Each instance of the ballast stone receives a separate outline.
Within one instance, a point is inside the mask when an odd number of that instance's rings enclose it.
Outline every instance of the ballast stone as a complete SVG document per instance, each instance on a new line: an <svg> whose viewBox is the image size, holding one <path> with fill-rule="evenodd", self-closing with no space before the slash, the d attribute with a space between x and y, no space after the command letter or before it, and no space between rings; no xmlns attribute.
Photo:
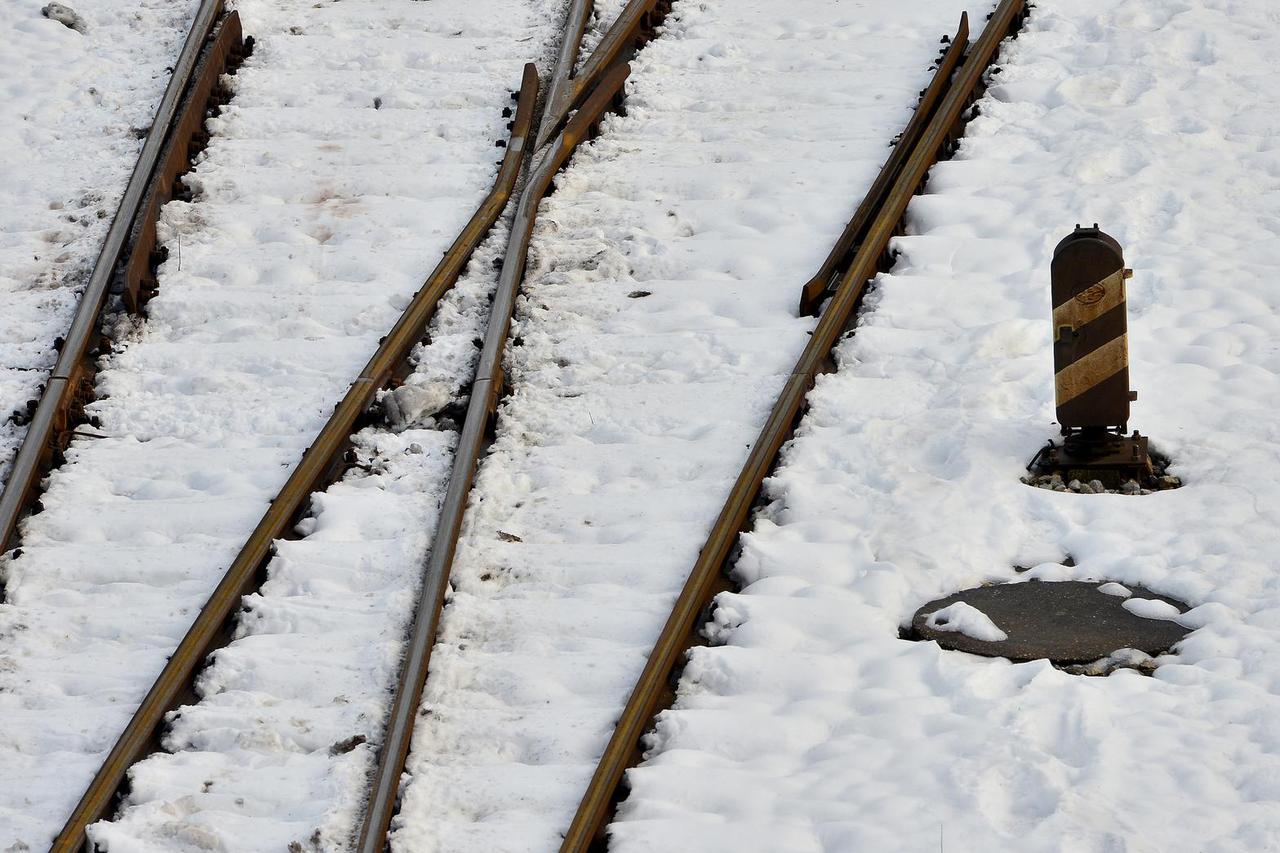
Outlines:
<svg viewBox="0 0 1280 853"><path fill-rule="evenodd" d="M383 396L381 400L387 415L388 424L394 430L401 430L412 424L434 415L447 406L453 399L452 389L440 382L422 384L406 384Z"/></svg>

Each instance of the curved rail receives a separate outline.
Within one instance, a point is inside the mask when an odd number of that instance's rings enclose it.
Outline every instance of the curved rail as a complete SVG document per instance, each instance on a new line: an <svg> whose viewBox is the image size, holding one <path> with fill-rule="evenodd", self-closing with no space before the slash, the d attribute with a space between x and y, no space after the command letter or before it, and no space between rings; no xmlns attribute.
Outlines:
<svg viewBox="0 0 1280 853"><path fill-rule="evenodd" d="M877 208L852 261L845 272L757 438L667 620L612 734L561 846L561 853L584 853L600 843L614 807L620 797L624 772L640 759L640 740L658 711L670 704L672 677L678 670L686 650L697 643L698 618L709 604L767 476L803 412L805 398L853 316L868 281L875 275L912 197L922 185L931 166L947 153L944 149L958 140L966 120L964 113L980 93L985 73L995 58L1002 39L1018 30L1025 15L1024 0L1003 0L964 61L944 97Z"/></svg>
<svg viewBox="0 0 1280 853"><path fill-rule="evenodd" d="M203 123L205 103L213 88L224 62L242 49L239 19L235 12L223 17L223 0L204 0L197 11L123 195L62 344L58 358L33 413L0 497L0 553L13 548L19 523L27 510L36 506L40 480L49 469L60 462L72 421L81 418L83 402L89 398L95 360L100 353L97 329L123 257L130 252L126 267L145 271L154 244L130 243L145 202L156 196L156 176L164 171L170 185L179 167L185 165L188 140L179 138L184 130L198 129ZM217 31L213 52L204 48Z"/></svg>
<svg viewBox="0 0 1280 853"><path fill-rule="evenodd" d="M106 816L124 785L129 767L157 749L165 714L187 698L206 657L229 638L229 629L243 597L263 579L274 540L282 536L305 510L311 494L332 480L340 469L348 442L358 418L368 409L378 391L386 386L419 342L442 296L453 286L474 251L507 204L520 171L531 126L538 85L537 70L529 63L524 69L515 119L495 185L350 387L267 510L158 677L92 781L52 848L57 853L71 853L84 843L86 827Z"/></svg>
<svg viewBox="0 0 1280 853"><path fill-rule="evenodd" d="M485 440L504 388L503 355L524 270L538 206L549 189L553 178L592 129L621 88L631 69L626 64L613 67L600 78L598 85L539 160L519 200L505 254L464 421L432 547L423 571L423 581L407 651L380 750L378 765L357 847L358 853L380 853L384 849L426 677L468 497Z"/></svg>

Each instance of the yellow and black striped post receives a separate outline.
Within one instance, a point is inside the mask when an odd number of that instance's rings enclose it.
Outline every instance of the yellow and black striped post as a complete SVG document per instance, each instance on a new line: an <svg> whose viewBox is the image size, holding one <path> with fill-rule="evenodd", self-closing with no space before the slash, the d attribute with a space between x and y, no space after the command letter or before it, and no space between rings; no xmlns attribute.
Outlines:
<svg viewBox="0 0 1280 853"><path fill-rule="evenodd" d="M1129 387L1125 281L1132 273L1126 268L1120 244L1095 226L1077 229L1057 245L1051 263L1051 284L1053 311L1053 344L1057 419L1065 434L1077 431L1113 430L1123 433L1127 428L1131 403L1137 396Z"/></svg>

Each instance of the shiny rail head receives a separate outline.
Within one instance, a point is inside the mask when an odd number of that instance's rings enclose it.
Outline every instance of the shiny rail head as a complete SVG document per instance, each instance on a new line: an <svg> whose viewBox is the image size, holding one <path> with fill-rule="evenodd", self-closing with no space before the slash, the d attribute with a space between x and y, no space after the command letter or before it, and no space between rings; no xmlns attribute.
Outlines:
<svg viewBox="0 0 1280 853"><path fill-rule="evenodd" d="M567 78L554 80L539 130L535 148L540 149L550 141L566 120L570 112L576 108L598 88L605 74L624 54L626 48L635 43L641 35L646 21L660 5L663 0L631 0L620 13L577 75L570 74Z"/></svg>
<svg viewBox="0 0 1280 853"><path fill-rule="evenodd" d="M168 132L160 157L149 182L144 204L132 223L129 245L111 290L118 292L129 314L141 315L145 303L157 291L155 269L168 258L168 250L159 244L158 223L163 206L179 195L180 181L192 169L192 160L209 140L204 121L209 110L220 107L229 101L231 93L220 86L221 74L233 74L252 50L254 38L244 38L238 12L233 10L219 18L200 57L174 123Z"/></svg>
<svg viewBox="0 0 1280 853"><path fill-rule="evenodd" d="M540 128L535 148L541 148L555 131L564 115L562 108L570 96L571 84L589 17L594 7L593 0L573 0L567 12L564 32L559 52L548 82L547 93L540 123Z"/></svg>
<svg viewBox="0 0 1280 853"><path fill-rule="evenodd" d="M436 538L424 569L424 580L410 633L406 654L393 696L355 848L362 853L380 853L386 848L389 827L395 812L400 780L411 738L444 591L448 565L455 545L476 456L480 453L479 432L473 410L480 401L490 398L486 387L474 389L442 508ZM506 206L512 190L527 161L526 141L531 130L539 86L538 71L532 62L525 65L510 142L499 173L499 184L455 245L456 250L470 233L468 255ZM414 326L420 335L430 315L421 315ZM425 299L430 283L421 290L415 302ZM483 230L476 230L477 220L485 218ZM500 311L496 297L492 311ZM432 276L438 276L447 258ZM478 384L487 386L483 374ZM455 263L453 277L460 268Z"/></svg>
<svg viewBox="0 0 1280 853"><path fill-rule="evenodd" d="M58 433L66 429L68 416L94 359L99 321L107 302L111 284L147 192L168 134L179 118L179 104L188 89L200 55L223 14L223 0L204 0L195 14L144 143L96 259L89 281L80 298L51 374L40 397L0 495L0 554L14 547L21 518L36 499L40 481L60 453Z"/></svg>
<svg viewBox="0 0 1280 853"><path fill-rule="evenodd" d="M451 565L483 443L482 436L494 415L503 386L502 359L540 200L550 188L554 176L591 132L621 91L631 69L626 63L612 66L563 129L541 153L521 195L512 225L463 427L437 529L438 533L424 568L424 580L411 631L404 665L399 677L356 849L361 853L381 853L396 807L397 795L424 686Z"/></svg>

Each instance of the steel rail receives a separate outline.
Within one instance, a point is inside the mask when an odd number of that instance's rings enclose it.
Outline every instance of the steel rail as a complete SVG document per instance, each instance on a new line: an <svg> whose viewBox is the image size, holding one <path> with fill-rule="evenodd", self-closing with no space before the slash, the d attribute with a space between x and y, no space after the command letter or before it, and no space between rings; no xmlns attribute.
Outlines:
<svg viewBox="0 0 1280 853"><path fill-rule="evenodd" d="M593 0L571 0L571 5L567 13L560 48L548 82L547 91L534 150L539 150L553 132L547 128L557 123L554 105L562 103L567 99L589 17L594 5Z"/></svg>
<svg viewBox="0 0 1280 853"><path fill-rule="evenodd" d="M156 282L153 273L158 261L167 257L167 250L158 250L158 223L162 207L175 196L182 175L189 170L192 158L210 139L204 128L206 112L220 92L224 94L222 103L231 96L219 87L220 74L244 57L244 51L252 49L253 37L243 38L238 12L232 11L220 19L209 37L195 70L194 79L185 95L150 181L143 205L133 223L127 256L120 264L118 280L112 290L119 291L126 308L132 313L139 313L144 303L154 292Z"/></svg>
<svg viewBox="0 0 1280 853"><path fill-rule="evenodd" d="M927 88L921 92L920 100L906 127L896 140L893 151L818 271L802 289L799 311L801 315L817 316L823 300L830 295L841 279L843 272L854 259L858 246L865 238L867 231L941 101L968 45L969 33L968 14L964 12L956 33L950 41Z"/></svg>
<svg viewBox="0 0 1280 853"><path fill-rule="evenodd" d="M12 548L18 526L27 509L34 505L42 476L55 462L63 447L58 446L59 435L66 430L70 412L81 394L84 377L91 372L91 361L96 355L96 329L111 290L112 282L153 177L164 145L180 115L180 107L203 49L223 11L223 0L203 0L194 18L125 189L62 344L59 355L43 389L0 495L0 554Z"/></svg>
<svg viewBox="0 0 1280 853"><path fill-rule="evenodd" d="M53 846L55 853L70 853L88 842L84 831L92 823L107 816L118 793L125 787L128 768L157 748L165 714L182 703L207 656L221 644L245 594L256 588L271 556L273 540L281 537L305 509L310 495L332 478L339 468L354 425L419 343L440 299L456 281L474 251L507 205L520 170L531 125L538 86L537 70L529 63L524 73L510 138L494 186L340 401L315 440L311 443L161 672L79 802Z"/></svg>
<svg viewBox="0 0 1280 853"><path fill-rule="evenodd" d="M479 460L504 387L503 356L516 301L520 289L538 207L556 175L620 91L631 69L627 64L613 66L600 79L595 89L537 162L520 197L513 222L454 459L432 546L423 568L423 581L406 651L379 753L379 759L356 849L360 853L380 853L384 850L426 678L458 539Z"/></svg>
<svg viewBox="0 0 1280 853"><path fill-rule="evenodd" d="M622 57L625 50L636 46L637 36L646 22L661 4L669 5L670 0L630 0L577 74L573 72L587 17L593 7L593 0L574 0L575 4L570 10L569 24L556 67L556 75L549 90L538 132L535 150L539 150L554 135L566 118L598 84L610 67ZM572 29L579 26L575 38Z"/></svg>
<svg viewBox="0 0 1280 853"><path fill-rule="evenodd" d="M845 272L757 438L665 624L609 740L561 845L561 853L585 853L601 840L621 788L626 769L638 761L640 740L661 707L671 700L670 681L695 637L700 618L748 521L764 481L803 412L805 398L852 317L866 285L875 274L910 202L947 145L955 141L963 127L965 109L976 99L985 74L1005 36L1015 32L1025 14L1025 0L1002 0L962 65L948 91L874 217L849 269Z"/></svg>

